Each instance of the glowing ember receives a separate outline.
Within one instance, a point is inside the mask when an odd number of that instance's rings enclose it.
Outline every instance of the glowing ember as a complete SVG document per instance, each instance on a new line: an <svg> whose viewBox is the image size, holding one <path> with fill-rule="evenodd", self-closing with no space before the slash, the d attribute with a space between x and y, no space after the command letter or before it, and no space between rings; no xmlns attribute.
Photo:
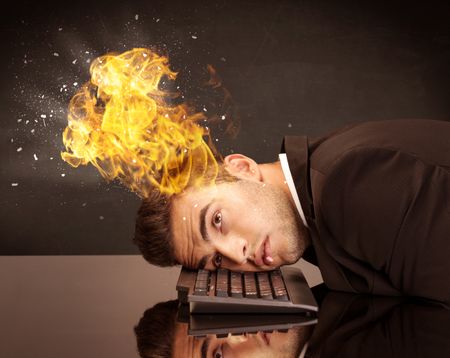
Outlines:
<svg viewBox="0 0 450 358"><path fill-rule="evenodd" d="M170 105L168 101L175 96L160 89L159 84L162 78L174 80L177 74L170 70L167 57L160 56L148 49L139 48L119 54L110 54L97 58L90 67L91 80L80 88L71 100L69 107L68 125L63 134L63 141L67 151L61 154L63 159L74 167L91 163L98 169L102 176L108 180L118 179L133 191L145 198L152 186L157 187L163 193L172 194L180 192L188 185L202 185L211 183L217 175L217 164L212 151L203 138L209 135L208 131L196 123L206 117L201 113L196 113L185 104Z"/></svg>

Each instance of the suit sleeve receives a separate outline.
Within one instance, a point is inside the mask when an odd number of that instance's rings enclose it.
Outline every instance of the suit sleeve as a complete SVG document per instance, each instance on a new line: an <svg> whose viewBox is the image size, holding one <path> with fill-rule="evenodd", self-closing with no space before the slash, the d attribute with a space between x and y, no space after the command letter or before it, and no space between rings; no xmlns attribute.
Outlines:
<svg viewBox="0 0 450 358"><path fill-rule="evenodd" d="M395 288L407 295L421 297L448 303L450 298L450 173L446 167L424 161L413 154L378 148L356 148L345 153L337 160L327 178L320 200L324 219L332 236L343 249L354 258L366 263L376 270L385 274Z"/></svg>

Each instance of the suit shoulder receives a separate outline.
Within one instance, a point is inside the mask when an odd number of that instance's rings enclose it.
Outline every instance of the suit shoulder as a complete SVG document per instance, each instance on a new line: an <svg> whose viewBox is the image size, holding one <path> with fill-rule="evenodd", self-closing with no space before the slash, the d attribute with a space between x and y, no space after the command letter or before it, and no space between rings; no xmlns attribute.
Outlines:
<svg viewBox="0 0 450 358"><path fill-rule="evenodd" d="M450 126L450 122L433 120L406 119L402 120L392 120L365 122L350 127L327 137L314 148L310 156L311 168L326 175L336 164L348 155L362 154L367 153L364 149L370 149L370 151L382 150L395 151L412 155L426 162L446 167L450 166Z"/></svg>

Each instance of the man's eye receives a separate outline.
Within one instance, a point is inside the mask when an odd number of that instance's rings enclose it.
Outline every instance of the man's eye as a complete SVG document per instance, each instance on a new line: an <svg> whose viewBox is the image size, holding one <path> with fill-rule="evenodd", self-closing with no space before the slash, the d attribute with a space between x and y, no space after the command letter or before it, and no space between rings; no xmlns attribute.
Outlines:
<svg viewBox="0 0 450 358"><path fill-rule="evenodd" d="M213 353L213 358L223 358L222 345L221 345L215 349Z"/></svg>
<svg viewBox="0 0 450 358"><path fill-rule="evenodd" d="M213 263L216 268L220 268L222 263L222 255L218 253L217 252L214 256L213 261Z"/></svg>
<svg viewBox="0 0 450 358"><path fill-rule="evenodd" d="M213 224L215 227L220 229L222 224L222 216L221 212L216 212L213 217Z"/></svg>

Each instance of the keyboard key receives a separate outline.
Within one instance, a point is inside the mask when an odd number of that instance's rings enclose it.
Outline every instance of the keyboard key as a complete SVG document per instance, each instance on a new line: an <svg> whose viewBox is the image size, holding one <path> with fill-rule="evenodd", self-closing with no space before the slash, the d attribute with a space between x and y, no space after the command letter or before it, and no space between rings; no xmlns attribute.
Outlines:
<svg viewBox="0 0 450 358"><path fill-rule="evenodd" d="M209 285L208 292L208 296L213 296L215 295L216 275L216 271L210 271Z"/></svg>
<svg viewBox="0 0 450 358"><path fill-rule="evenodd" d="M208 288L209 284L209 271L203 270L199 270L197 276L194 288L194 294L197 295L207 295Z"/></svg>
<svg viewBox="0 0 450 358"><path fill-rule="evenodd" d="M280 270L277 270L270 272L270 277L272 285L273 293L274 297L278 300L284 301L288 301L288 297L285 285L283 280L282 275Z"/></svg>
<svg viewBox="0 0 450 358"><path fill-rule="evenodd" d="M243 297L242 280L242 276L240 272L230 272L230 296L233 297Z"/></svg>
<svg viewBox="0 0 450 358"><path fill-rule="evenodd" d="M257 298L258 294L256 285L255 274L252 272L245 272L244 275L244 279L245 297L250 298Z"/></svg>
<svg viewBox="0 0 450 358"><path fill-rule="evenodd" d="M270 286L269 274L266 272L257 272L256 276L257 278L259 292L259 296L264 299L273 299L271 285Z"/></svg>
<svg viewBox="0 0 450 358"><path fill-rule="evenodd" d="M215 295L221 297L228 297L228 270L222 269L218 269L217 271L216 286L216 290Z"/></svg>

